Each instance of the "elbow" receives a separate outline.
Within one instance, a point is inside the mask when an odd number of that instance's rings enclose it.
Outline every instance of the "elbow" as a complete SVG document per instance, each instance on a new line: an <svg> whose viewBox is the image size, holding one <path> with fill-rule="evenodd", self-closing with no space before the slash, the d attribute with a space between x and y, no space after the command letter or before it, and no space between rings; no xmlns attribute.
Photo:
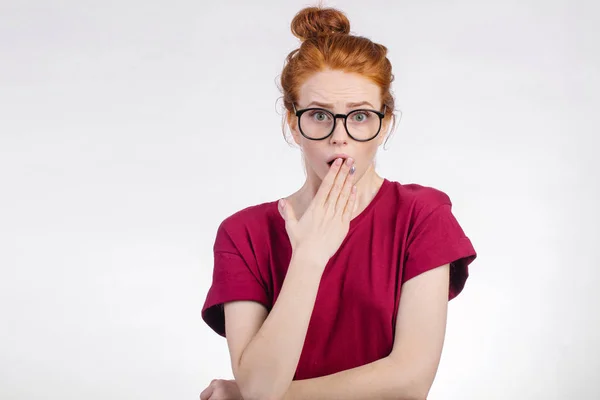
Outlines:
<svg viewBox="0 0 600 400"><path fill-rule="evenodd" d="M391 397L395 400L427 400L427 396L428 395L423 392L417 391L409 392L405 390L401 394Z"/></svg>
<svg viewBox="0 0 600 400"><path fill-rule="evenodd" d="M397 391L402 394L395 397L396 400L426 400L430 390L431 384L417 381L413 381L410 385L406 385L400 390Z"/></svg>
<svg viewBox="0 0 600 400"><path fill-rule="evenodd" d="M427 366L420 369L417 362L401 362L391 357L392 365L391 369L393 373L390 379L392 383L394 395L389 397L395 400L426 400L429 394L436 373L436 369L427 368Z"/></svg>
<svg viewBox="0 0 600 400"><path fill-rule="evenodd" d="M425 394L419 393L415 393L407 397L403 397L400 399L405 400L427 400L427 395Z"/></svg>
<svg viewBox="0 0 600 400"><path fill-rule="evenodd" d="M432 385L424 383L415 382L409 387L405 387L403 391L403 395L397 397L397 400L426 400L429 393L430 387Z"/></svg>
<svg viewBox="0 0 600 400"><path fill-rule="evenodd" d="M419 376L414 375L409 378L407 374L402 377L405 379L396 379L392 385L393 389L392 393L388 398L395 400L426 400L429 394L432 382Z"/></svg>

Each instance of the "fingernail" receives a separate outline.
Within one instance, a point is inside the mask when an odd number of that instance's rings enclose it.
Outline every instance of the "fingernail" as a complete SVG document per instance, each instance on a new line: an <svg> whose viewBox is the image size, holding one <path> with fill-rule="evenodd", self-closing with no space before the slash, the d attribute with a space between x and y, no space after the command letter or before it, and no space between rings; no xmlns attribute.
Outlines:
<svg viewBox="0 0 600 400"><path fill-rule="evenodd" d="M338 166L342 163L342 159L341 158L338 158L337 160L336 158L335 165Z"/></svg>
<svg viewBox="0 0 600 400"><path fill-rule="evenodd" d="M355 166L353 165L350 169L349 173L352 174L356 173L355 172Z"/></svg>

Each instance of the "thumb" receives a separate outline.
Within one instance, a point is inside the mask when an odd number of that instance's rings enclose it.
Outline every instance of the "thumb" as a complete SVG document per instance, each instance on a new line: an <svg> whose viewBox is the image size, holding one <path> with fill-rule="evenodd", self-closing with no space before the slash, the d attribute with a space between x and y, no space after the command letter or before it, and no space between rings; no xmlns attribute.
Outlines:
<svg viewBox="0 0 600 400"><path fill-rule="evenodd" d="M214 389L212 384L210 384L200 395L199 399L202 400L209 400L213 393Z"/></svg>
<svg viewBox="0 0 600 400"><path fill-rule="evenodd" d="M297 220L294 211L288 202L284 199L280 199L278 205L279 211L286 223L293 223L297 222Z"/></svg>

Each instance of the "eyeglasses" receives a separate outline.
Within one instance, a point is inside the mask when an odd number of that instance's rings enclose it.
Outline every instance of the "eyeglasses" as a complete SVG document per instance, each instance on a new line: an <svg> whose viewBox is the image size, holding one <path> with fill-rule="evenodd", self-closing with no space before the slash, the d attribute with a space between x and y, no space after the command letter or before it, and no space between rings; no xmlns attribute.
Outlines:
<svg viewBox="0 0 600 400"><path fill-rule="evenodd" d="M292 104L297 118L300 132L305 138L312 140L322 140L327 138L335 131L337 118L343 118L346 131L353 140L361 142L366 142L375 138L380 132L385 111L385 105L383 113L378 111L366 109L360 109L354 110L347 114L335 114L325 109L319 108L308 108L300 110L296 110L295 104Z"/></svg>

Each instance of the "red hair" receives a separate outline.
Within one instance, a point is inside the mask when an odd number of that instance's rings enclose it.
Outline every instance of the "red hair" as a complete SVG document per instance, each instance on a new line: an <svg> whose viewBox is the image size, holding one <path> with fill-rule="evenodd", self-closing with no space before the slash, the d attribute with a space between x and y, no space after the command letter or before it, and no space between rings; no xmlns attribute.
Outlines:
<svg viewBox="0 0 600 400"><path fill-rule="evenodd" d="M381 88L382 103L385 107L386 118L394 118L393 112L395 103L390 88L394 78L391 64L387 57L387 47L376 43L367 38L350 34L350 22L343 12L332 8L308 7L298 12L293 19L291 25L291 31L302 43L299 48L289 53L281 76L281 89L283 93L283 100L287 113L288 121L294 114L292 103L297 104L299 90L301 86L310 75L327 69L344 71L350 73L357 73L377 84Z"/></svg>

